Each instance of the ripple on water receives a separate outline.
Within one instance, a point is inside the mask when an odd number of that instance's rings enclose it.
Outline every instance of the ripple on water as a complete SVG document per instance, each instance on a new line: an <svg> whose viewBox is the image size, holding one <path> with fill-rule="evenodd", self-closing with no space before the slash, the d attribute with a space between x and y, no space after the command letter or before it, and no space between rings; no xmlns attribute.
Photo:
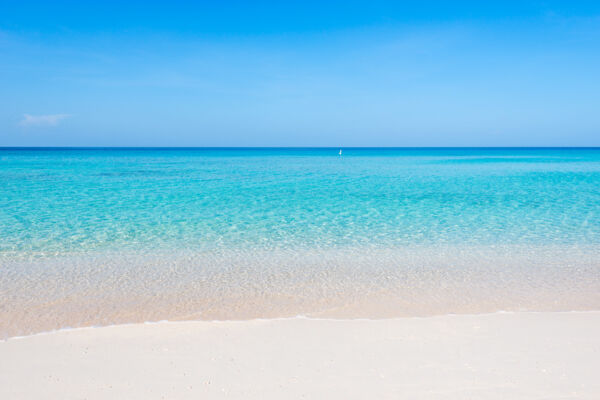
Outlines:
<svg viewBox="0 0 600 400"><path fill-rule="evenodd" d="M242 319L304 315L330 317L386 317L487 312L503 310L587 310L600 308L600 264L596 247L532 246L442 246L438 247L414 246L409 248L374 248L259 250L232 250L212 252L183 251L164 253L107 253L42 256L32 259L5 258L0 275L3 303L0 309L0 332L5 336L21 335L60 328L132 322L185 319Z"/></svg>

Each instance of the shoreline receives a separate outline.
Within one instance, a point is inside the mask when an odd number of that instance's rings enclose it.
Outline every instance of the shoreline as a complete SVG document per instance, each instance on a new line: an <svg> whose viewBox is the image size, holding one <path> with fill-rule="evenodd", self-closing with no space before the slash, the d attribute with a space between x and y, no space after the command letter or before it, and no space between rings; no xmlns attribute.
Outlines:
<svg viewBox="0 0 600 400"><path fill-rule="evenodd" d="M0 344L8 341L25 339L37 336L51 335L75 331L138 326L170 324L191 324L198 323L221 324L232 324L257 322L280 321L306 320L313 321L365 321L397 321L416 319L427 319L461 317L468 317L521 314L591 314L600 313L600 310L593 309L589 310L542 311L532 310L500 310L491 312L471 313L453 313L430 315L413 315L375 318L359 317L315 317L308 315L300 315L285 317L272 317L240 319L200 319L164 320L121 323L102 325L97 325L74 327L65 327L47 331L38 332L26 335L20 335L3 338L0 338Z"/></svg>
<svg viewBox="0 0 600 400"><path fill-rule="evenodd" d="M378 319L327 319L300 317L271 319L212 321L173 321L76 328L11 338L0 343L0 398L96 399L117 398L139 399L183 398L358 398L465 398L498 399L565 398L590 399L600 397L600 381L596 378L600 365L600 311L533 312L528 311Z"/></svg>
<svg viewBox="0 0 600 400"><path fill-rule="evenodd" d="M442 251L431 247L353 249L259 252L198 253L193 251L168 255L155 253L112 255L102 254L5 263L0 271L0 290L6 300L0 310L0 338L21 336L63 328L164 320L227 320L288 317L297 315L340 318L385 318L442 315L450 313L466 314L524 310L555 311L600 309L600 268L597 257L597 246L568 248L549 246L530 248L509 245L497 247L449 247Z"/></svg>

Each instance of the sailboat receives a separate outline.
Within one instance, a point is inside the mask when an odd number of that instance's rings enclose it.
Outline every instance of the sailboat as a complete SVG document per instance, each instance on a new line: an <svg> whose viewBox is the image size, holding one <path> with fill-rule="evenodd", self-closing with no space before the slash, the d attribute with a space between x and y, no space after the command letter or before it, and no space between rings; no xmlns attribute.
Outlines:
<svg viewBox="0 0 600 400"><path fill-rule="evenodd" d="M342 156L342 151L340 148L339 152L339 156Z"/></svg>

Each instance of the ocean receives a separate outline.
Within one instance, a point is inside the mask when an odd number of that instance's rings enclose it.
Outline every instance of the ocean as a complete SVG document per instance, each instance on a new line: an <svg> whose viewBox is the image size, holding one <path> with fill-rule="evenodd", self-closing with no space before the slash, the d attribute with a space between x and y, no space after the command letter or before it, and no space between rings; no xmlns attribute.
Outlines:
<svg viewBox="0 0 600 400"><path fill-rule="evenodd" d="M162 320L279 318L297 316L337 318L379 318L507 311L563 311L600 309L600 148L342 148L296 148L0 148L0 338L64 328Z"/></svg>

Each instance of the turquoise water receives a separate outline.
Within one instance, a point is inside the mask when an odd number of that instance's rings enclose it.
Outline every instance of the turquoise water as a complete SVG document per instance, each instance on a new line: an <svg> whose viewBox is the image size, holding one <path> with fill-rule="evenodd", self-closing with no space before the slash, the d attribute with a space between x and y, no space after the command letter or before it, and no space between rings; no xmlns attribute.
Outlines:
<svg viewBox="0 0 600 400"><path fill-rule="evenodd" d="M504 243L600 243L600 150L555 150L473 150L469 149L401 150L347 149L340 158L337 149L249 150L215 150L0 150L0 251L20 253L37 252L84 252L108 249L189 248L247 247L264 249L297 247L392 246L412 244L467 243L475 244Z"/></svg>
<svg viewBox="0 0 600 400"><path fill-rule="evenodd" d="M453 296L465 292L455 281L461 279L476 288L478 271L497 280L479 288L484 292L495 285L499 296L514 296L506 302L477 297L478 303L492 304L484 310L553 308L527 300L515 300L513 291L526 279L532 287L572 282L563 299L553 300L556 308L597 308L600 261L600 149L349 149L338 155L339 149L0 149L0 288L4 303L0 310L6 316L2 331L19 332L39 330L17 315L23 308L52 320L39 329L75 325L158 318L276 316L354 308L369 312L343 311L344 315L370 315L381 309L373 292L406 293L408 274L433 293L446 283L456 286ZM401 294L402 307L386 306L385 314L412 315L411 307L424 302ZM432 307L423 313L476 311L474 296L449 309ZM100 306L74 320L71 315L86 308L92 292L96 303L114 308L109 314ZM239 313L221 302L229 297L237 299ZM251 298L255 308L239 307ZM581 300L571 305L570 295Z"/></svg>

